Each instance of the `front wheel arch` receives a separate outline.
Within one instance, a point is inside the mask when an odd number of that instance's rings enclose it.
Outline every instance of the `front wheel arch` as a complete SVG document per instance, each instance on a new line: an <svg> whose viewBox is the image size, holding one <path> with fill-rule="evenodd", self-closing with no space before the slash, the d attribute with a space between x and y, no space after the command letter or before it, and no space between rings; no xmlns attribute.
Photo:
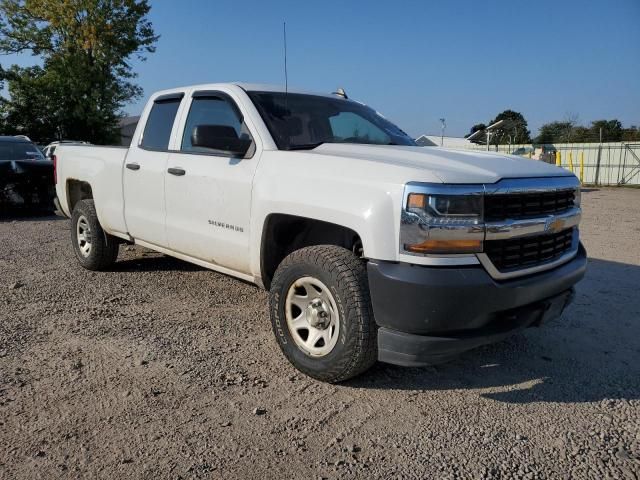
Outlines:
<svg viewBox="0 0 640 480"><path fill-rule="evenodd" d="M320 245L332 245L344 248L351 251L359 257L364 257L364 247L362 238L356 231L346 226L302 216L276 213L268 215L264 222L262 233L260 253L260 266L262 283L268 291L277 268L288 255L295 251L306 247Z"/></svg>

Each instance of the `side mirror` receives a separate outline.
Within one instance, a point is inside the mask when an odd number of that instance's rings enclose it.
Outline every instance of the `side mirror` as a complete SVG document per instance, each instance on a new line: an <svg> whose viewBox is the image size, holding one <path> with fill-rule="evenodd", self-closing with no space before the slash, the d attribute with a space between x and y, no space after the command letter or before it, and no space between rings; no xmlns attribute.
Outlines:
<svg viewBox="0 0 640 480"><path fill-rule="evenodd" d="M193 147L200 147L213 149L228 152L236 156L244 156L250 147L252 142L250 139L239 138L235 130L231 126L217 125L198 125L193 130L191 137L191 142Z"/></svg>

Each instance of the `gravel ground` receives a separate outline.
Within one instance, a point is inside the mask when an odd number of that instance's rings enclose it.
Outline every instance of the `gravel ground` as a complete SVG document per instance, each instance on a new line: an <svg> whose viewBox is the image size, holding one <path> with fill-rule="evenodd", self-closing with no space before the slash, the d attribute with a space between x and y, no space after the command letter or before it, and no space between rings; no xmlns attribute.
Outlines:
<svg viewBox="0 0 640 480"><path fill-rule="evenodd" d="M284 360L270 332L266 293L253 286L137 247L121 247L121 258L112 272L94 273L79 268L69 244L69 221L50 217L0 221L0 478L340 478L640 478L640 189L604 189L585 191L582 236L591 257L587 278L579 285L576 300L562 318L539 329L530 329L499 344L475 350L446 365L411 370L380 364L364 376L338 386L319 383L300 374Z"/></svg>

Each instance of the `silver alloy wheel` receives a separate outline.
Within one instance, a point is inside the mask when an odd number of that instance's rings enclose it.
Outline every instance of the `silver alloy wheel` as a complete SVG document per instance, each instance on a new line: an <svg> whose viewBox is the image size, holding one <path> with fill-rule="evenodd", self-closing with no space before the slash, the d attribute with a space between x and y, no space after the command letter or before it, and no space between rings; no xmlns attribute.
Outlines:
<svg viewBox="0 0 640 480"><path fill-rule="evenodd" d="M76 230L77 236L77 240L80 253L85 257L89 256L91 252L91 248L92 236L90 226L87 219L83 214L78 217Z"/></svg>
<svg viewBox="0 0 640 480"><path fill-rule="evenodd" d="M308 276L299 279L292 284L288 291L285 304L285 315L288 327L294 341L301 350L310 356L321 357L330 353L336 345L338 339L340 326L340 318L338 309L332 294L326 285L316 278Z"/></svg>

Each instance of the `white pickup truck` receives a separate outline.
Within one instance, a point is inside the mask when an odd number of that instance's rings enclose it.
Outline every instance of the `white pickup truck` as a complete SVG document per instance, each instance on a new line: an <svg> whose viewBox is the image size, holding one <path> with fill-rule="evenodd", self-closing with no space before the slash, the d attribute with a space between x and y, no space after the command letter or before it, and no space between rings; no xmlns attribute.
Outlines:
<svg viewBox="0 0 640 480"><path fill-rule="evenodd" d="M134 243L253 283L270 291L270 313L274 334L285 356L302 372L332 383L353 377L371 366L377 360L411 367L442 362L463 351L501 339L514 332L559 316L572 298L573 286L584 276L587 255L579 240L580 184L572 173L545 163L502 154L419 147L404 132L374 110L341 94L321 95L248 84L211 84L173 89L154 94L144 109L130 148L60 145L55 153L57 195L62 212L71 218L71 240L79 263L86 268L100 271L116 261L120 243Z"/></svg>

